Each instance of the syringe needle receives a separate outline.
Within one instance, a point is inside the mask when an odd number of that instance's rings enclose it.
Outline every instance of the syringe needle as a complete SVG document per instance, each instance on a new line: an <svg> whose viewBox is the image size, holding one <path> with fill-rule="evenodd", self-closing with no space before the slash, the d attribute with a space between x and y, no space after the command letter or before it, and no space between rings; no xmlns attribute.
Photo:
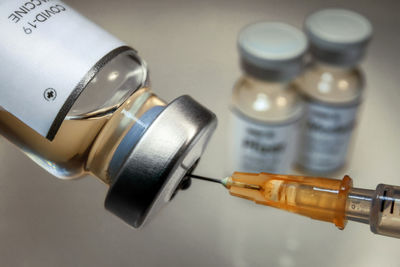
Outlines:
<svg viewBox="0 0 400 267"><path fill-rule="evenodd" d="M257 190L261 190L261 186L247 183L235 181L233 181L232 177L226 177L220 182L228 189L230 189L232 186L242 188Z"/></svg>
<svg viewBox="0 0 400 267"><path fill-rule="evenodd" d="M340 229L344 228L346 221L345 211L347 196L352 184L352 179L346 176L343 180L338 180L326 178L309 177L263 173L245 173L235 172L232 176L223 180L222 183L229 191L231 195L251 200L257 203L285 210L303 215L314 219L332 222Z"/></svg>
<svg viewBox="0 0 400 267"><path fill-rule="evenodd" d="M202 180L213 182L221 184L228 189L229 189L233 186L241 188L251 189L256 190L260 190L262 186L235 181L232 180L232 177L227 177L221 180L213 178L207 177L192 174L188 174L190 175L186 175L189 177Z"/></svg>
<svg viewBox="0 0 400 267"><path fill-rule="evenodd" d="M222 182L223 181L218 179L206 177L192 174L188 174L187 177L189 177L202 180L208 181L216 183L223 184Z"/></svg>
<svg viewBox="0 0 400 267"><path fill-rule="evenodd" d="M231 195L251 200L257 203L303 215L318 220L334 223L339 229L343 229L349 220L370 224L373 233L400 238L400 187L396 186L381 184L377 186L376 190L361 189L352 187L352 179L346 175L342 180L319 177L311 177L273 174L269 173L247 173L235 172L231 176L221 180L192 174L187 176L221 184L228 189Z"/></svg>

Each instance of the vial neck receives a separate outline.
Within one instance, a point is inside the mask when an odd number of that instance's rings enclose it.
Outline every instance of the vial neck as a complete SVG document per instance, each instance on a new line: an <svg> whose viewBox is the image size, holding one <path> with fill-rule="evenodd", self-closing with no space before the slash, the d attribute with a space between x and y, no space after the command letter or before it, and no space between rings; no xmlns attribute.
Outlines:
<svg viewBox="0 0 400 267"><path fill-rule="evenodd" d="M282 63L277 62L275 67L263 67L257 66L251 63L250 63L243 59L241 59L241 67L245 74L254 78L262 80L267 82L282 83L292 80L300 73L303 65L301 64L286 64L285 66L281 66Z"/></svg>
<svg viewBox="0 0 400 267"><path fill-rule="evenodd" d="M252 87L256 87L262 90L262 89L270 91L288 90L289 89L293 79L281 81L274 81L263 79L258 78L247 74L245 77L247 81Z"/></svg>
<svg viewBox="0 0 400 267"><path fill-rule="evenodd" d="M329 63L322 61L318 59L314 59L313 63L314 67L324 72L327 72L341 74L345 74L353 72L354 70L358 68L358 66L356 65L343 66Z"/></svg>

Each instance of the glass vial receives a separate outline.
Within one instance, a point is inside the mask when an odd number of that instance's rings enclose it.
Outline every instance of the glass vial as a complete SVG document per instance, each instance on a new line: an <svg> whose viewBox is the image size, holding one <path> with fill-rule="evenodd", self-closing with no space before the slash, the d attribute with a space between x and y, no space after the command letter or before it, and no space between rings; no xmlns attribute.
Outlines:
<svg viewBox="0 0 400 267"><path fill-rule="evenodd" d="M281 23L267 22L262 22L247 26L240 33L238 39L238 45L241 58L241 64L244 74L237 82L234 87L231 102L231 133L230 140L231 170L250 172L262 172L285 173L289 171L297 151L297 136L299 125L299 121L303 113L303 104L294 87L293 80L302 70L304 54L307 48L307 40L303 33L292 26Z"/></svg>
<svg viewBox="0 0 400 267"><path fill-rule="evenodd" d="M146 85L147 71L144 63L139 64L138 58L133 50L128 49L121 53L107 63L87 85L66 116L53 140L49 140L32 129L9 112L0 109L0 133L17 146L34 161L56 177L64 179L78 178L88 174L93 175L108 183L109 179L107 171L113 153L127 131L136 123L146 124L139 118L152 108L166 106L165 102L156 97ZM106 145L108 150L104 151Z"/></svg>
<svg viewBox="0 0 400 267"><path fill-rule="evenodd" d="M302 133L300 153L297 161L300 168L311 173L328 173L338 170L345 164L351 139L356 123L356 119L362 96L364 85L364 77L358 65L363 57L372 33L372 27L366 18L352 11L340 9L326 9L312 14L306 19L304 27L310 41L312 61L306 71L298 80L298 88L306 99L307 109L306 119Z"/></svg>
<svg viewBox="0 0 400 267"><path fill-rule="evenodd" d="M181 96L168 104L156 96L149 88L147 65L134 50L60 1L29 1L29 6L10 0L2 0L0 4L0 16L9 19L1 20L0 64L6 66L0 73L2 84L0 91L0 134L17 146L34 161L58 178L69 179L92 175L97 177L110 186L105 203L106 208L132 226L139 227L155 212L168 202L181 187L187 173L194 169L216 126L216 118L214 114L188 96Z"/></svg>
<svg viewBox="0 0 400 267"><path fill-rule="evenodd" d="M67 179L78 178L91 173L105 182L109 180L106 171L110 162L110 158L124 135L135 123L146 124L139 118L154 107L161 107L167 105L163 101L156 97L145 84L147 73L146 64L139 65L138 58L133 50L128 48L125 52L119 54L104 66L94 78L90 81L72 107L55 136L51 141L38 133L5 110L0 110L0 133L17 146L34 161L57 178ZM106 143L110 143L112 139L113 144L108 146L108 151L102 151L109 158L101 161L96 156ZM100 165L103 170L99 171Z"/></svg>

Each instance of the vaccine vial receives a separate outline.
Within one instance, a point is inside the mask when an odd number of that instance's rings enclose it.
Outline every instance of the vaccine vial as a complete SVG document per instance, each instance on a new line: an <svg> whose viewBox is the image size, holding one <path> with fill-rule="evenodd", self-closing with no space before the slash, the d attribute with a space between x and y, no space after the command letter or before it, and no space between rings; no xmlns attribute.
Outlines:
<svg viewBox="0 0 400 267"><path fill-rule="evenodd" d="M231 171L260 172L287 173L290 169L297 151L297 138L300 120L303 113L303 103L296 90L293 81L302 70L304 57L307 47L307 41L305 35L297 29L289 25L273 22L260 22L246 27L239 33L238 44L241 60L241 65L244 75L239 79L234 87L231 102L231 118L230 139Z"/></svg>
<svg viewBox="0 0 400 267"><path fill-rule="evenodd" d="M301 146L298 161L299 167L307 172L314 173L328 173L338 170L345 164L352 135L355 127L358 110L361 102L364 85L364 79L363 74L358 65L363 57L372 33L372 26L366 18L352 11L340 9L326 9L311 14L305 21L304 29L310 41L312 61L304 74L300 76L297 83L300 91L306 99L307 113L301 140Z"/></svg>
<svg viewBox="0 0 400 267"><path fill-rule="evenodd" d="M66 116L54 137L50 140L41 135L20 120L11 113L5 110L0 110L0 130L2 135L18 146L30 158L56 177L63 179L72 179L82 177L90 172L108 184L110 179L107 174L109 159L102 162L93 153L98 154L102 152L92 149L96 139L96 147L103 147L111 135L115 139L112 146L108 148L110 152L114 150L127 131L136 121L140 121L141 116L152 109L159 110L166 106L165 102L158 98L146 85L147 73L145 65L139 65L137 61L133 60L133 56L137 57L133 50L126 47L126 51L119 53L99 71L87 85ZM114 126L112 132L106 138L101 132L112 125L107 122L114 121L119 117L118 122L115 122L120 128ZM111 157L111 153L104 153ZM99 170L100 166L104 170Z"/></svg>
<svg viewBox="0 0 400 267"><path fill-rule="evenodd" d="M110 187L105 204L106 208L132 226L139 227L153 214L173 197L180 187L186 174L193 170L216 126L216 119L214 114L188 96L182 96L168 104L155 95L149 87L148 68L136 51L82 16L61 1L33 1L21 5L12 0L5 0L0 3L0 17L0 26L3 34L0 44L0 64L6 66L0 74L2 85L0 92L0 134L14 144L36 163L56 177L63 179L73 179L90 175L98 178Z"/></svg>

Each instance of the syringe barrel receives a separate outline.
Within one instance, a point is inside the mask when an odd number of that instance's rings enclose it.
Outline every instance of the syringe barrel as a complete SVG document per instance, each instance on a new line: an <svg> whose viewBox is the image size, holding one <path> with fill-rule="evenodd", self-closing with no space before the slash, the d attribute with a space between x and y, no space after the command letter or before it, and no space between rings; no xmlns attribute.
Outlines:
<svg viewBox="0 0 400 267"><path fill-rule="evenodd" d="M379 184L376 189L372 202L370 217L370 223L371 231L374 233L387 236L400 238L400 186L396 186L383 184Z"/></svg>

